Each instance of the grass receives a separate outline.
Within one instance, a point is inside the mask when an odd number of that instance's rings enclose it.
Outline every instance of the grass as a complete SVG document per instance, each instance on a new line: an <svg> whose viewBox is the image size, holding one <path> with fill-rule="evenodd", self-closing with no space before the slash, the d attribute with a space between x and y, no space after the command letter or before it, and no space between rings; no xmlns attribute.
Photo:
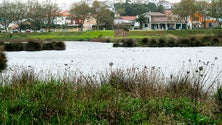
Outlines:
<svg viewBox="0 0 222 125"><path fill-rule="evenodd" d="M159 68L151 67L152 68L145 67L140 69L136 67L125 69L112 69L106 72L92 75L83 75L83 74L67 70L64 76L58 77L48 76L43 78L40 74L36 73L30 68L22 68L23 70L19 72L14 72L8 77L2 77L0 85L0 124L220 124L222 119L221 114L221 93L220 82L218 87L218 91L214 91L214 87L217 83L216 79L221 77L219 73L210 81L207 76L211 75L213 70L210 64L206 65L200 62L199 66L193 68L188 71L181 72L177 74L173 74L168 78L164 76Z"/></svg>
<svg viewBox="0 0 222 125"><path fill-rule="evenodd" d="M16 33L12 34L12 38L10 38L10 34L2 33L0 33L0 38L1 40L18 39L33 39L52 40L73 41L89 41L93 39L100 38L109 38L112 40L110 41L115 41L116 39L120 39L125 38L127 37L114 37L114 31L112 30L102 30L98 31L94 31L74 32L56 32L36 33ZM152 30L148 31L142 30L132 30L129 32L129 36L126 38L143 39L141 38L147 37L151 39L153 38L168 37L174 37L172 38L183 37L201 36L208 35L220 35L221 29L203 29L199 30L176 30L172 31L162 30Z"/></svg>

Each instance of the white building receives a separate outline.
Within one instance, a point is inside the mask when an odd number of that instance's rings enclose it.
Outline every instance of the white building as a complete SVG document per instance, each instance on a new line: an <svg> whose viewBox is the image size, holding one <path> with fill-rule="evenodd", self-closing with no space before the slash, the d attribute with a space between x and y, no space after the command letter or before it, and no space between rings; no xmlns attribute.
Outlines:
<svg viewBox="0 0 222 125"><path fill-rule="evenodd" d="M161 5L165 8L163 9L172 9L172 4L168 1L162 0L158 2L157 5L157 6Z"/></svg>

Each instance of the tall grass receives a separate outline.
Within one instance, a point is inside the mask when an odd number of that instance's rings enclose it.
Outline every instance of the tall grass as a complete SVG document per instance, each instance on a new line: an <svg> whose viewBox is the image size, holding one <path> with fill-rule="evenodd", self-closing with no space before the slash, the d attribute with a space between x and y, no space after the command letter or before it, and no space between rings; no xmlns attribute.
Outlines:
<svg viewBox="0 0 222 125"><path fill-rule="evenodd" d="M1 82L0 91L0 124L219 124L221 119L221 90L214 91L214 88L218 83L217 79L220 78L220 72L216 75L212 76L212 69L211 64L203 65L200 62L200 65L176 74L171 74L169 78L164 75L160 68L146 66L141 68L135 67L125 69L119 68L114 69L110 63L110 70L92 75L84 75L80 72L74 72L67 68L66 72L62 76L58 77L47 75L47 78L41 76L42 74L34 72L33 67L17 71L10 71L13 73L8 77L1 77Z"/></svg>

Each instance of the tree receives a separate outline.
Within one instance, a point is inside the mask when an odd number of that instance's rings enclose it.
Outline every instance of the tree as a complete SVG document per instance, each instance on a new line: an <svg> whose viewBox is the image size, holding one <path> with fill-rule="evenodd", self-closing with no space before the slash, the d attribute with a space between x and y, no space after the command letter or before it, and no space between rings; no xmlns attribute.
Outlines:
<svg viewBox="0 0 222 125"><path fill-rule="evenodd" d="M136 20L138 23L139 21L140 27L141 30L143 28L143 24L146 22L147 18L142 14L141 15L140 14Z"/></svg>
<svg viewBox="0 0 222 125"><path fill-rule="evenodd" d="M196 11L196 9L195 0L181 0L181 2L174 6L173 11L173 13L179 17L178 20L182 21L186 23L188 22L189 17L191 17L191 19L194 15Z"/></svg>
<svg viewBox="0 0 222 125"><path fill-rule="evenodd" d="M212 17L216 18L216 19L221 26L222 24L221 20L220 22L219 19L220 17L221 19L222 15L222 0L212 0L212 1L210 5L209 13Z"/></svg>
<svg viewBox="0 0 222 125"><path fill-rule="evenodd" d="M39 0L29 0L27 3L27 20L30 24L32 29L34 30L41 29L41 25L43 24L43 20L45 17L45 10L43 6L40 2L37 1Z"/></svg>
<svg viewBox="0 0 222 125"><path fill-rule="evenodd" d="M99 26L103 26L102 25L106 27L106 26L110 25L108 26L112 26L114 21L114 15L110 10L105 7L107 6L100 4L98 1L94 1L91 12L92 12L93 17L96 19L97 29L98 30L99 30Z"/></svg>
<svg viewBox="0 0 222 125"><path fill-rule="evenodd" d="M27 7L25 3L20 1L15 1L14 4L15 4L14 9L16 10L15 15L15 20L14 21L18 24L20 24L25 17L26 19L27 13Z"/></svg>
<svg viewBox="0 0 222 125"><path fill-rule="evenodd" d="M70 10L71 18L78 21L79 25L81 29L82 32L83 30L83 25L86 19L90 17L90 7L84 2L77 4L73 4Z"/></svg>
<svg viewBox="0 0 222 125"><path fill-rule="evenodd" d="M163 6L161 5L157 6L157 7L156 11L162 13L164 13L164 9L165 10Z"/></svg>
<svg viewBox="0 0 222 125"><path fill-rule="evenodd" d="M44 13L46 21L47 31L50 32L51 30L50 31L51 25L54 25L54 22L53 22L55 18L55 17L59 16L59 11L60 11L58 6L59 5L50 1L52 0L46 0L43 5L44 11L46 13Z"/></svg>
<svg viewBox="0 0 222 125"><path fill-rule="evenodd" d="M122 16L124 15L127 16L136 16L144 13L150 11L156 11L157 9L156 5L154 3L150 3L150 2L147 4L129 4L128 2L126 3L117 3L114 5L116 10L119 12L118 10L124 10L124 12L119 14Z"/></svg>
<svg viewBox="0 0 222 125"><path fill-rule="evenodd" d="M0 4L0 8L1 12L0 10L1 23L4 25L6 32L8 32L8 28L9 24L15 21L16 21L17 10L16 9L16 4L12 2L5 1L4 0L2 4Z"/></svg>

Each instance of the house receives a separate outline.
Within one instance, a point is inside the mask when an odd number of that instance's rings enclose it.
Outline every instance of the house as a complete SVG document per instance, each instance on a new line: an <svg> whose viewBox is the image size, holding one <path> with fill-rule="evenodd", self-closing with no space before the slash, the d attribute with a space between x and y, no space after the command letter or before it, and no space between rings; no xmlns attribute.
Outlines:
<svg viewBox="0 0 222 125"><path fill-rule="evenodd" d="M73 26L77 25L76 24L75 20L73 20L69 17L71 16L68 10L64 10L60 12L59 15L60 16L57 16L54 20L54 24L59 25Z"/></svg>
<svg viewBox="0 0 222 125"><path fill-rule="evenodd" d="M114 20L114 25L118 28L122 27L123 28L122 26L124 26L124 28L129 28L133 29L135 27L139 27L139 25L136 21L136 18L138 17L134 16L118 16L120 17L116 17Z"/></svg>
<svg viewBox="0 0 222 125"><path fill-rule="evenodd" d="M160 30L175 29L179 29L184 28L184 24L180 23L182 22L177 22L174 17L175 16L171 14L173 13L166 13L166 14L158 12L148 12L144 13L144 14L147 19L147 21L148 22L144 23L144 29L149 29Z"/></svg>

